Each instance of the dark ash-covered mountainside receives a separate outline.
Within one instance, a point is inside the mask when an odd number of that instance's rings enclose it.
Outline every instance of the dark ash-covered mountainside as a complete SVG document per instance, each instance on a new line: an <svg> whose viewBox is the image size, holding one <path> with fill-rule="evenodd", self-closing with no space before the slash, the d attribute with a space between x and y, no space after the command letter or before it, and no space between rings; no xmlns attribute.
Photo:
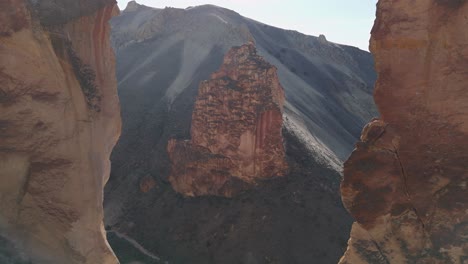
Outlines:
<svg viewBox="0 0 468 264"><path fill-rule="evenodd" d="M131 2L125 11L112 21L113 30L112 39L117 59L117 75L122 109L123 127L122 136L113 153L111 178L106 187L105 202L106 228L132 238L148 251L171 263L336 263L344 251L352 220L342 207L338 192L342 162L349 154L364 124L377 114L372 99L372 89L375 78L372 55L356 48L328 42L323 36L319 38L269 26L242 16L232 11L211 5L182 9L169 8L157 9ZM192 117L200 83L219 69L228 50L249 42L255 43L258 54L275 67L286 97L284 105L282 133L289 173L284 177L258 182L246 191L232 198L212 197L185 197L175 192L168 181L171 170L171 162L166 151L169 139L190 140ZM116 247L128 242L110 234L110 242L122 262L129 263L134 260L156 262L140 259L131 250L120 250Z"/></svg>

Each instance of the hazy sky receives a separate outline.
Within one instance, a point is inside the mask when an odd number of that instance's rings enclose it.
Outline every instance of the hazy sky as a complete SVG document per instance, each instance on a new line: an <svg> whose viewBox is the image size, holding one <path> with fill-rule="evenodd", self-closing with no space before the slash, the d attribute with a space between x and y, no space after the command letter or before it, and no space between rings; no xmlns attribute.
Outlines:
<svg viewBox="0 0 468 264"><path fill-rule="evenodd" d="M377 0L137 0L138 3L153 7L162 8L168 6L182 8L205 4L212 4L230 9L235 11L246 17L274 26L286 29L292 29L310 35L317 36L324 33L329 41L355 46L368 51L368 43L372 26L375 16L375 7ZM125 8L129 0L117 0L121 9Z"/></svg>

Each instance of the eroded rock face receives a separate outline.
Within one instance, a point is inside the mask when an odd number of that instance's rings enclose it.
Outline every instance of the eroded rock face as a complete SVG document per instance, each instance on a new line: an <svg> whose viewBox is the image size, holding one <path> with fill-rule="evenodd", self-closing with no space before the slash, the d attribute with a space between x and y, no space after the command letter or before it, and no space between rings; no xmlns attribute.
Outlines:
<svg viewBox="0 0 468 264"><path fill-rule="evenodd" d="M377 18L372 32L371 49L374 54L379 75L375 93L375 99L381 114L381 120L375 120L364 129L361 140L345 165L344 178L341 188L344 204L356 219L347 251L340 263L466 263L468 259L468 192L467 188L468 172L468 77L467 73L468 61L467 1L437 1L433 0L401 1L379 0Z"/></svg>
<svg viewBox="0 0 468 264"><path fill-rule="evenodd" d="M85 1L40 1L9 0L0 2L0 192L0 232L2 239L9 241L27 263L118 263L107 243L102 222L103 216L102 203L104 186L108 178L110 169L109 155L120 133L120 117L114 70L114 57L109 40L109 19L119 11L114 0Z"/></svg>
<svg viewBox="0 0 468 264"><path fill-rule="evenodd" d="M268 63L256 53L255 45L251 43L238 47L232 48L226 55L220 70L211 75L211 79L201 83L192 116L191 141L178 141L172 138L168 145L168 152L173 165L171 175L169 179L175 190L188 196L209 195L231 196L237 191L241 190L247 184L253 183L257 180L285 175L287 171L282 133L283 120L282 115L282 109L285 98L283 89L277 77L276 68Z"/></svg>
<svg viewBox="0 0 468 264"><path fill-rule="evenodd" d="M241 263L337 263L344 251L352 221L341 204L338 189L342 161L350 154L363 126L377 113L372 97L375 75L372 55L353 47L328 42L324 44L315 37L266 25L223 8L207 5L184 9L159 9L133 4L112 21L113 46L117 48L117 71L124 126L122 136L112 155L112 174L105 193L106 226L139 242L143 247L170 263L236 264ZM287 176L264 181L229 199L214 197L183 197L174 191L167 180L171 172L171 163L166 150L170 138L191 140L192 116L199 89L199 84L221 68L225 54L233 47L248 43L249 39L254 39L258 54L278 69L278 75L287 97L284 105L283 134L289 171ZM110 242L118 256L128 259L128 250L119 250L120 240L111 238ZM148 177L152 177L157 184L146 193L145 185ZM238 180L229 184L243 188L243 181Z"/></svg>

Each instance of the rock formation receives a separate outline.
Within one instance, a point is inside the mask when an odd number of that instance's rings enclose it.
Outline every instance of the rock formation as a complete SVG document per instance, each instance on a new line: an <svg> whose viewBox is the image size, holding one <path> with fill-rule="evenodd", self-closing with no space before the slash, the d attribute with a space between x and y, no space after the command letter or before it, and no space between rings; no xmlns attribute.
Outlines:
<svg viewBox="0 0 468 264"><path fill-rule="evenodd" d="M112 174L105 190L105 223L107 227L133 239L149 251L170 263L238 264L243 263L337 263L344 252L353 220L343 207L338 193L342 163L350 154L363 126L377 114L372 95L376 75L371 54L353 47L334 43L330 40L323 42L317 37L266 25L227 9L211 5L198 6L185 9L171 8L158 9L132 2L120 15L112 20L112 42L116 50L118 87L122 108L123 129L122 136L112 154ZM286 176L257 180L229 176L235 170L243 169L224 162L226 154L212 155L209 163L200 168L200 158L214 153L208 148L193 144L191 131L194 111L199 102L200 82L207 80L222 67L224 58L232 47L242 45L254 41L258 55L277 68L277 74L285 94L282 134L288 171ZM173 166L167 149L170 139L178 160L182 166L175 166L176 170L188 165L196 165L199 173L203 169L216 178L205 177L215 188L207 190L207 184L197 181L195 187L231 198L212 196L188 197L174 191L169 178ZM144 257L132 256L128 250L122 250L123 241L111 235L109 241L118 256L129 261L145 262ZM220 127L216 129L232 139L237 138ZM223 88L225 94L241 94ZM230 151L216 143L210 146ZM202 134L198 140L209 140ZM249 130L255 126L249 120ZM212 107L217 113L224 110ZM235 142L225 141L235 147ZM188 157L193 158L193 163L189 163ZM182 183L187 183L186 179L180 178Z"/></svg>
<svg viewBox="0 0 468 264"><path fill-rule="evenodd" d="M468 192L467 188L468 172L468 34L467 27L468 1L441 1L433 0L403 1L379 0L377 18L372 32L371 49L375 57L377 70L379 75L375 92L375 99L381 114L381 119L372 121L364 130L360 141L344 168L344 178L341 188L344 204L356 220L352 230L347 251L340 263L452 263L460 264L468 262Z"/></svg>
<svg viewBox="0 0 468 264"><path fill-rule="evenodd" d="M209 195L231 196L242 187L243 183L253 183L257 180L285 175L287 171L282 133L283 119L282 111L285 98L283 89L279 82L275 67L268 63L261 57L257 53L253 42L239 47L232 48L226 55L220 70L212 74L210 80L201 82L192 117L191 134L191 141L178 141L172 138L168 145L168 151L172 164L172 170L169 180L175 190L188 196Z"/></svg>
<svg viewBox="0 0 468 264"><path fill-rule="evenodd" d="M120 120L114 68L114 57L109 40L110 28L107 21L118 12L115 0L69 0L61 1L43 0L37 1L15 0L0 1L0 240L18 252L7 252L7 257L0 256L2 260L19 252L18 263L73 263L118 263L106 240L103 225L103 189L109 175L110 168L109 155L120 133Z"/></svg>

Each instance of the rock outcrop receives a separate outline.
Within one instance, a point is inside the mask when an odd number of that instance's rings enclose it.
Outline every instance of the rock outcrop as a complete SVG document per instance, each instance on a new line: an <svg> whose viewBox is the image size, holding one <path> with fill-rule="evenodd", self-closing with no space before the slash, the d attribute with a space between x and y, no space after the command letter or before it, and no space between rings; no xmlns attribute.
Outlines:
<svg viewBox="0 0 468 264"><path fill-rule="evenodd" d="M287 172L287 166L282 134L283 120L282 108L285 100L284 92L277 75L276 68L259 56L253 43L249 43L239 47L232 48L226 55L220 70L212 74L210 80L201 82L192 117L191 134L191 141L179 141L175 139L169 140L168 151L172 164L172 169L169 180L176 191L188 196L212 195L231 196L237 191L241 190L246 183L251 184L257 180L279 176L284 176Z"/></svg>
<svg viewBox="0 0 468 264"><path fill-rule="evenodd" d="M105 190L105 223L108 228L132 238L149 251L170 263L236 264L241 263L337 263L343 254L352 224L352 219L343 207L338 193L342 163L349 155L365 124L378 114L371 96L376 76L371 54L353 47L337 44L329 40L325 43L315 37L266 25L224 8L208 5L180 9L174 8L159 9L133 3L120 15L112 20L112 42L116 50L118 87L122 108L123 127L122 136L112 154L112 174ZM198 158L212 151L205 147L193 147L191 131L194 110L202 81L211 79L211 75L222 67L224 57L232 47L243 45L254 40L258 55L277 68L278 78L285 92L282 133L288 168L286 176L256 181L254 185L234 176L225 186L227 190L246 190L227 199L217 196L187 197L175 192L168 179L171 174L172 166L167 150L169 139L176 139L183 155ZM146 262L122 249L122 241L112 236L108 239L118 256L129 261ZM205 178L220 188L226 178L222 175L213 179ZM202 169L219 174L220 168L213 172L209 166L223 162L211 159ZM229 192L223 189L218 192L224 196ZM225 171L232 170L227 163Z"/></svg>
<svg viewBox="0 0 468 264"><path fill-rule="evenodd" d="M72 0L60 1L44 0L38 1L6 0L0 2L0 240L19 252L19 258L11 261L30 263L118 263L107 243L103 226L103 189L109 175L110 168L109 155L120 133L119 105L116 88L114 56L109 39L110 29L107 21L118 12L115 0ZM7 256L0 256L3 261L16 253L6 252Z"/></svg>
<svg viewBox="0 0 468 264"><path fill-rule="evenodd" d="M372 121L363 131L361 140L344 167L344 178L341 188L344 204L357 221L353 227L347 251L340 263L452 263L460 264L468 262L468 192L467 188L468 172L468 34L467 27L468 1L440 1L434 0L398 1L380 0L378 4L377 17L372 33L371 48L376 60L376 67L379 75L375 92L375 99L381 114L381 119Z"/></svg>

